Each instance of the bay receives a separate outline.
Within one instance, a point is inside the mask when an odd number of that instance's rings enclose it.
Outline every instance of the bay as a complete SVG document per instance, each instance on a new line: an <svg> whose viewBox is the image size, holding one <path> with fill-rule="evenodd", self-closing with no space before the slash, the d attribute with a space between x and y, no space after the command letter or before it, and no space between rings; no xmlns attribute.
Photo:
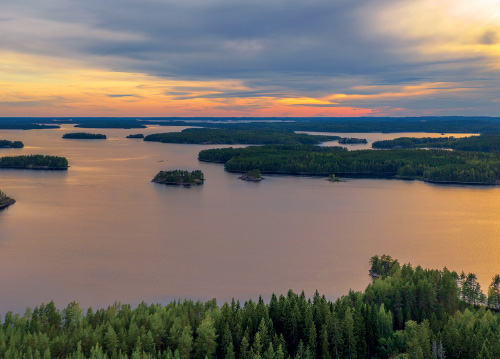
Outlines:
<svg viewBox="0 0 500 359"><path fill-rule="evenodd" d="M26 306L33 307L53 299L60 308L74 300L86 307L105 307L115 301L136 304L142 301L165 303L176 298L231 300L263 297L268 300L272 293L284 293L290 289L312 295L316 289L332 300L350 289L361 290L369 283L368 260L372 255L387 253L402 261L434 268L444 267L476 273L483 288L487 287L493 274L500 272L498 257L500 246L500 187L439 186L416 181L352 179L339 183L331 183L316 177L268 176L260 184L237 180L238 175L225 172L222 165L199 162L196 156L201 149L225 146L165 144L125 138L127 134L181 131L182 127L151 127L147 129L86 129L82 131L107 134L108 140L69 140L61 138L64 133L76 131L71 125L63 125L60 130L0 131L0 139L21 140L26 144L24 149L0 149L0 156L27 154L59 155L67 157L71 166L68 171L0 170L0 189L17 199L17 203L0 213L0 285L2 296L0 312L10 310L23 313ZM189 170L202 169L207 180L204 185L190 188L165 186L149 182L158 171L177 168ZM375 134L354 134L346 137L372 138ZM378 134L395 138L402 134Z"/></svg>

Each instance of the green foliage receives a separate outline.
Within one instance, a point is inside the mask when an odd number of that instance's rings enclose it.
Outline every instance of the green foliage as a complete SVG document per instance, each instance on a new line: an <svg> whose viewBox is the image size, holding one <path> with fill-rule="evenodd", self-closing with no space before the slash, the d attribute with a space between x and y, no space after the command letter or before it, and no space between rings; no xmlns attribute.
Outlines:
<svg viewBox="0 0 500 359"><path fill-rule="evenodd" d="M389 140L377 141L372 144L373 148L387 149L398 148L444 148L462 151L472 151L485 152L500 153L500 135L482 135L460 138L451 137L433 138L413 138L407 137L397 138L393 140Z"/></svg>
<svg viewBox="0 0 500 359"><path fill-rule="evenodd" d="M149 305L142 303L133 309L128 305L116 303L106 309L90 310L84 315L77 302L70 303L62 312L52 302L33 309L27 309L23 317L8 312L0 326L0 358L67 358L71 359L94 358L208 359L213 358L233 359L338 358L426 358L431 359L500 358L500 314L461 299L464 287L459 275L446 269L440 270L425 269L407 264L401 266L388 255L370 261L383 267L378 271L391 274L374 280L363 292L352 292L333 301L328 300L316 292L313 299L290 291L285 295L273 296L267 305L261 298L256 302L249 300L242 305L234 300L218 308L214 300L203 303L185 300L162 305ZM401 308L402 320L396 319Z"/></svg>
<svg viewBox="0 0 500 359"><path fill-rule="evenodd" d="M258 169L254 169L247 172L246 171L246 175L247 175L256 179L262 179L262 174L260 170Z"/></svg>
<svg viewBox="0 0 500 359"><path fill-rule="evenodd" d="M340 178L339 178L334 174L330 174L328 177L328 181L333 182L340 182Z"/></svg>
<svg viewBox="0 0 500 359"><path fill-rule="evenodd" d="M5 193L0 190L0 201L6 200L11 198L5 194Z"/></svg>
<svg viewBox="0 0 500 359"><path fill-rule="evenodd" d="M233 149L234 148L203 150L199 154L199 160L206 161L224 163L227 171L244 172L258 167L264 173L322 175L327 176L332 173L339 176L390 177L425 180L433 182L456 183L493 184L500 180L500 155L472 152L436 150L395 150L379 151L367 150L349 151L336 147L326 147L299 145L295 146L264 146Z"/></svg>
<svg viewBox="0 0 500 359"><path fill-rule="evenodd" d="M488 305L493 308L498 309L496 310L500 309L500 275L495 275L493 278L488 290Z"/></svg>
<svg viewBox="0 0 500 359"><path fill-rule="evenodd" d="M180 132L152 134L145 137L144 141L153 141L167 143L200 144L257 144L261 145L266 144L287 144L291 145L298 144L318 144L322 142L339 139L339 136L316 136L304 134L298 134L288 131L243 130L229 129L208 129L204 128L200 129L195 128L193 129L186 129Z"/></svg>
<svg viewBox="0 0 500 359"><path fill-rule="evenodd" d="M23 148L24 146L23 142L19 141L0 140L0 148Z"/></svg>
<svg viewBox="0 0 500 359"><path fill-rule="evenodd" d="M15 203L16 201L12 198L10 197L0 190L0 210L5 208Z"/></svg>
<svg viewBox="0 0 500 359"><path fill-rule="evenodd" d="M181 185L186 185L184 186L193 185L199 185L203 184L204 180L204 175L202 171L198 170L192 171L192 172L180 170L172 170L168 171L161 171L153 178L152 182L164 184Z"/></svg>
<svg viewBox="0 0 500 359"><path fill-rule="evenodd" d="M61 169L66 170L68 167L68 162L66 158L62 157L55 156L35 155L24 155L20 156L8 156L0 158L0 168L11 168L34 169Z"/></svg>
<svg viewBox="0 0 500 359"><path fill-rule="evenodd" d="M378 255L372 257L369 262L370 262L371 266L370 270L370 274L377 277L382 277L391 276L395 274L400 269L400 265L397 259L394 259L390 256L385 254L379 257Z"/></svg>
<svg viewBox="0 0 500 359"><path fill-rule="evenodd" d="M102 134L96 134L80 132L78 133L67 133L62 136L62 138L67 139L105 139L107 138L106 135Z"/></svg>

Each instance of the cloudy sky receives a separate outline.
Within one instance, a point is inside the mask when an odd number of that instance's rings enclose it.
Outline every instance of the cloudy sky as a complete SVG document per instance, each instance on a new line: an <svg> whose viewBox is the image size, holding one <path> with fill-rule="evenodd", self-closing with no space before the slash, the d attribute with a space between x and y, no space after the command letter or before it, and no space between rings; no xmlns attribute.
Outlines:
<svg viewBox="0 0 500 359"><path fill-rule="evenodd" d="M500 2L496 0L142 0L4 0L0 7L0 116L341 116L500 115Z"/></svg>

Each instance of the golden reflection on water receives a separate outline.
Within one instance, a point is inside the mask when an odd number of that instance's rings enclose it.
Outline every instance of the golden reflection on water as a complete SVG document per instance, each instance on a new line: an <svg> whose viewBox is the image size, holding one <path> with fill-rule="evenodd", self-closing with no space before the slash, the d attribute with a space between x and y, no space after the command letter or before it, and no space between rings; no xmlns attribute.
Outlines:
<svg viewBox="0 0 500 359"><path fill-rule="evenodd" d="M21 140L28 146L23 149L1 149L4 155L30 154L35 146L40 153L66 156L72 166L67 172L0 170L0 188L15 198L17 203L0 213L0 283L2 287L1 312L11 309L23 312L25 306L34 306L54 299L60 307L75 299L84 306L103 307L117 300L134 304L143 300L156 302L179 298L205 299L215 297L221 300L255 298L260 294L269 299L271 292L284 293L290 288L312 295L316 288L330 298L347 293L348 289L362 290L368 283L368 259L375 254L388 253L402 261L434 268L444 267L476 273L484 289L493 275L499 273L500 187L437 186L415 181L381 180L354 180L332 184L321 178L270 176L260 183L250 183L237 180L238 175L224 172L222 165L197 162L197 153L206 146L152 143L125 139L127 134L181 131L180 127L124 130L97 129L84 131L106 134L115 141L71 141L61 139L62 133L75 131L66 124L62 130L0 131L0 138ZM207 179L203 186L188 188L169 187L150 183L151 178L161 169L202 169Z"/></svg>

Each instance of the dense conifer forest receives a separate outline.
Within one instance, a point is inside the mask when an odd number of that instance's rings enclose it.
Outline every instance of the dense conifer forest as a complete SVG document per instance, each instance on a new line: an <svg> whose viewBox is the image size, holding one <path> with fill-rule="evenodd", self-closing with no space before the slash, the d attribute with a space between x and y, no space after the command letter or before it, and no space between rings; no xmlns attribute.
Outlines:
<svg viewBox="0 0 500 359"><path fill-rule="evenodd" d="M23 142L21 141L14 141L4 140L0 140L0 148L23 148L24 146Z"/></svg>
<svg viewBox="0 0 500 359"><path fill-rule="evenodd" d="M438 150L394 150L378 151L368 150L348 151L338 147L298 146L262 146L236 149L231 148L203 150L199 154L199 159L203 161L225 163L225 169L229 171L244 172L254 169L258 169L264 173L300 174L313 175L361 176L372 177L381 176L449 183L496 184L500 179L500 156L486 153Z"/></svg>
<svg viewBox="0 0 500 359"><path fill-rule="evenodd" d="M339 139L339 136L315 136L304 134L295 134L294 132L284 131L248 130L218 129L186 129L180 132L152 134L145 137L144 141L154 141L166 143L201 144L318 144L322 142Z"/></svg>
<svg viewBox="0 0 500 359"><path fill-rule="evenodd" d="M485 152L500 153L500 135L482 135L480 136L473 136L461 138L450 137L436 138L419 138L403 137L390 140L377 141L372 144L373 148L383 149L404 148L443 148L464 151L474 151Z"/></svg>
<svg viewBox="0 0 500 359"><path fill-rule="evenodd" d="M248 300L243 303L235 300L219 306L214 299L206 302L186 300L175 301L166 305L142 303L135 308L125 304L115 303L105 309L89 309L85 311L74 301L61 311L51 302L32 309L28 308L23 316L7 312L0 327L0 357L7 359L36 358L63 358L80 359L84 358L211 359L217 358L230 359L333 359L356 358L459 359L500 358L500 276L495 276L489 285L487 297L483 294L474 274L459 274L445 268L441 270L427 269L406 264L402 266L388 255L371 258L372 272L380 276L362 292L352 292L332 301L316 292L312 298L290 291L286 294L277 296L273 294L269 302Z"/></svg>
<svg viewBox="0 0 500 359"><path fill-rule="evenodd" d="M171 170L169 171L161 171L153 178L152 182L171 185L182 185L186 186L195 185L199 185L203 184L204 180L204 175L202 171L198 170L192 171L192 172L180 170Z"/></svg>
<svg viewBox="0 0 500 359"><path fill-rule="evenodd" d="M23 155L21 156L8 156L0 158L0 168L7 168L30 169L41 169L62 170L66 170L68 167L68 162L66 158L62 157L55 156L35 155Z"/></svg>
<svg viewBox="0 0 500 359"><path fill-rule="evenodd" d="M102 134L96 134L79 132L77 133L67 133L62 136L62 138L67 139L105 139L107 138L106 135Z"/></svg>

